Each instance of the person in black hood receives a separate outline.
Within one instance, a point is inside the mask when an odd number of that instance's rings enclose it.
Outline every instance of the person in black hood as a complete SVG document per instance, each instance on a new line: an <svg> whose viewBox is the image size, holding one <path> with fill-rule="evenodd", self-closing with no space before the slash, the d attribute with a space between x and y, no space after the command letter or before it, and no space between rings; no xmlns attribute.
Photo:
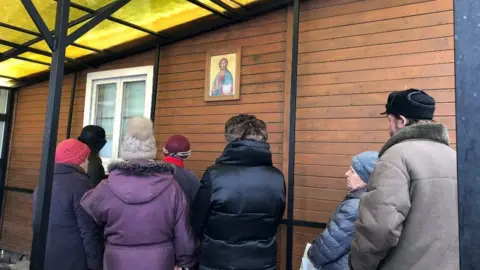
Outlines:
<svg viewBox="0 0 480 270"><path fill-rule="evenodd" d="M228 143L223 153L216 161L214 165L207 169L202 178L201 185L192 205L191 214L191 223L194 230L201 242L198 253L199 269L259 269L268 270L275 269L277 253L276 234L284 212L286 203L286 191L283 173L273 166L270 147L267 141L268 135L265 123L254 116L241 114L230 119L225 126L225 136Z"/></svg>
<svg viewBox="0 0 480 270"><path fill-rule="evenodd" d="M89 177L89 184L90 188L96 187L102 180L106 178L105 172L99 153L106 143L106 136L105 131L102 127L94 125L88 125L83 128L81 134L77 139L85 144L90 148L91 152L89 156L89 162L88 169L87 173Z"/></svg>

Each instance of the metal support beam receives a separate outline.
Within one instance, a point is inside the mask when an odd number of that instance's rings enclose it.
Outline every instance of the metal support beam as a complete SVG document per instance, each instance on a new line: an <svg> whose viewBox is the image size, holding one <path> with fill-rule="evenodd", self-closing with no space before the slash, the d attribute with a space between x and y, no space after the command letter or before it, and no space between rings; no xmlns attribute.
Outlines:
<svg viewBox="0 0 480 270"><path fill-rule="evenodd" d="M16 59L29 62L43 65L50 66L50 63L45 62L37 60L35 60L23 57L17 56L18 57L13 57Z"/></svg>
<svg viewBox="0 0 480 270"><path fill-rule="evenodd" d="M471 270L478 269L480 265L480 218L480 196L480 169L479 165L480 155L480 120L478 116L480 109L480 93L479 89L480 79L478 72L480 68L480 38L480 0L455 0L454 2L455 66L455 107L457 147L457 168L459 223L460 269L465 270Z"/></svg>
<svg viewBox="0 0 480 270"><path fill-rule="evenodd" d="M3 45L13 47L23 52L21 53L28 52L26 51L50 57L54 56L53 55L53 54L49 52L29 47L22 44L18 44L8 41L0 39L0 44ZM64 57L65 60L73 64L81 65L88 68L95 68L78 60L66 57ZM0 62L3 61L7 60L9 58L14 57L16 56L11 56L9 57L5 55L8 53L5 53L0 56Z"/></svg>
<svg viewBox="0 0 480 270"><path fill-rule="evenodd" d="M0 27L2 27L20 32L27 34L33 35L34 36L38 38L36 39L27 42L30 44L33 44L43 39L37 39L42 38L41 34L36 32L25 29L8 24L0 22ZM76 43L74 43L70 46L73 46L84 49L92 51L99 53L106 53L110 54L113 52L106 50L102 50L94 48L89 46L83 45ZM68 24L73 24L73 21ZM94 16L89 14L91 18L92 16ZM24 46L28 46L30 45L26 45Z"/></svg>
<svg viewBox="0 0 480 270"><path fill-rule="evenodd" d="M32 245L30 270L44 270L45 257L50 211L51 197L54 166L54 159L56 147L59 116L61 102L62 84L64 76L64 71L65 53L67 45L67 37L69 14L69 6L70 0L59 0L57 4L55 30L56 45L53 54L50 75L48 97L42 151L40 174L37 196L35 216L33 223L33 241Z"/></svg>
<svg viewBox="0 0 480 270"><path fill-rule="evenodd" d="M297 80L298 55L299 37L299 0L294 0L293 17L292 41L291 62L291 84L290 89L291 93L290 100L289 135L288 171L288 192L287 215L288 220L286 238L287 238L286 257L286 269L292 269L293 263L293 243L294 209L294 189L295 167L295 141L296 119Z"/></svg>
<svg viewBox="0 0 480 270"><path fill-rule="evenodd" d="M186 0L189 2L213 13L214 14L215 14L229 20L232 19L229 15L223 13L197 0Z"/></svg>
<svg viewBox="0 0 480 270"><path fill-rule="evenodd" d="M232 7L221 0L210 0L210 1L226 10L231 14L234 16L236 16L238 12L235 8Z"/></svg>
<svg viewBox="0 0 480 270"><path fill-rule="evenodd" d="M162 38L164 39L168 39L170 38L166 36L153 31L148 29L128 22L111 16L107 17L107 20L120 24L124 26L129 27L142 32L147 33L156 37ZM78 4L72 3L71 2L71 7L91 14L95 13L95 10L83 6Z"/></svg>
<svg viewBox="0 0 480 270"><path fill-rule="evenodd" d="M21 0L22 3L39 31L42 35L50 49L53 51L55 50L55 46L53 37L41 16L31 0Z"/></svg>
<svg viewBox="0 0 480 270"><path fill-rule="evenodd" d="M6 116L6 120L4 126L3 135L2 150L0 160L0 215L4 216L3 215L4 206L3 208L6 187L5 186L7 174L8 156L10 141L11 137L10 135L12 128L13 124L14 100L15 100L14 95L14 91L10 90L8 94Z"/></svg>
<svg viewBox="0 0 480 270"><path fill-rule="evenodd" d="M22 44L16 44L16 46L9 46L14 48L9 50L1 55L0 60L2 62L9 59L20 55L28 51L29 51L30 46L43 40L43 36L39 33L28 30L7 24L3 23L0 26L28 34L36 36L37 37ZM91 14L87 14L69 23L67 27L72 27L79 24L92 18L94 16ZM72 46L81 47L77 44L72 44ZM80 64L80 61L75 62ZM53 37L53 30L51 34ZM68 59L73 62L72 59Z"/></svg>
<svg viewBox="0 0 480 270"><path fill-rule="evenodd" d="M159 68L160 54L160 48L161 48L159 44L157 44L156 49L154 67L153 87L152 92L151 111L151 115L150 117L152 121L153 123L155 119L156 106L158 87Z"/></svg>
<svg viewBox="0 0 480 270"><path fill-rule="evenodd" d="M75 72L73 76L72 88L71 92L69 108L69 111L67 123L66 138L67 139L71 137L71 132L72 120L75 97L76 92L77 74L79 73Z"/></svg>
<svg viewBox="0 0 480 270"><path fill-rule="evenodd" d="M23 33L29 34L37 37L41 37L41 34L33 31L31 31L27 29L22 28L12 25L6 23L0 22L0 27L2 27L13 30Z"/></svg>
<svg viewBox="0 0 480 270"><path fill-rule="evenodd" d="M229 1L242 8L247 9L244 5L235 0L229 0Z"/></svg>
<svg viewBox="0 0 480 270"><path fill-rule="evenodd" d="M108 17L109 17L119 9L131 1L129 0L118 0L111 3L95 13L92 19L87 22L78 29L69 35L67 39L67 44L71 44L86 33L103 21Z"/></svg>

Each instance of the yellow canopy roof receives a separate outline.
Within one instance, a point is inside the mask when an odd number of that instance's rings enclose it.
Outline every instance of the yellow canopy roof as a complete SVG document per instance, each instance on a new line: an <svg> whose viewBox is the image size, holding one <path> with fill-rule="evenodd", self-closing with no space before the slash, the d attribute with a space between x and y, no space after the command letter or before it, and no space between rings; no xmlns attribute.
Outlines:
<svg viewBox="0 0 480 270"><path fill-rule="evenodd" d="M237 20L242 17L246 17L256 9L276 2L281 5L282 0L196 0L192 1L184 0L132 0L108 19L103 21L80 38L66 49L66 64L78 65L82 59L92 59L97 56L108 53L117 53L114 48L119 45L143 38L151 35L160 40L162 36L166 44L177 37L166 36L163 32L182 25L190 23L198 25L199 20L213 16L228 23L229 19ZM19 0L2 0L4 13L0 17L0 86L7 87L14 87L18 85L18 79L24 79L35 74L48 72L51 60L49 48L22 4ZM106 5L110 4L113 0L71 0L69 21L73 22L92 13ZM35 6L49 29L53 31L55 23L56 2L52 0L32 0ZM69 28L70 34L89 20L85 20L81 23ZM226 15L234 14L239 16L225 19Z"/></svg>

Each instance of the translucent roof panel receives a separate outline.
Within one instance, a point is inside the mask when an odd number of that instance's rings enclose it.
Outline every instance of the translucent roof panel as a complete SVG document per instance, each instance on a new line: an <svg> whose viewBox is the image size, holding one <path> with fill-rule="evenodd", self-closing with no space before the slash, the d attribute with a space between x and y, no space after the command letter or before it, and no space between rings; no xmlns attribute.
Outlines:
<svg viewBox="0 0 480 270"><path fill-rule="evenodd" d="M84 35L77 40L76 43L84 45L91 46L98 49L105 49L113 47L148 35L147 33L122 25L108 20L105 20L89 31Z"/></svg>
<svg viewBox="0 0 480 270"><path fill-rule="evenodd" d="M49 69L49 67L45 65L29 62L17 59L12 58L7 60L0 63L0 75L7 75L11 77L18 78L45 71Z"/></svg>
<svg viewBox="0 0 480 270"><path fill-rule="evenodd" d="M146 36L176 27L184 24L193 23L211 22L211 20L202 21L201 19L208 16L217 16L213 13L228 13L224 5L219 5L210 0L198 0L199 6L187 0L132 0L112 15L117 21L106 20L102 22L75 41L76 44L92 48L91 50L73 45L68 46L66 50L66 57L83 61L91 60L102 53L97 51L110 49L119 52L130 46L118 46L139 39L143 42L150 39L140 39ZM38 39L39 31L20 0L1 0L2 10L7 11L0 18L0 23L7 25L0 26L1 39L15 44L4 43L11 46L19 44L50 53L50 49L43 40L30 46L31 40ZM0 44L0 53L15 57L0 62L0 76L4 76L0 81L0 86L8 86L14 82L7 77L18 78L26 77L36 73L48 71L49 66L44 63L51 63L51 57L29 51L21 50L17 55L14 48ZM70 11L69 22L73 21L88 15L105 6L111 4L113 0L71 0L72 4ZM50 30L54 28L57 2L53 0L31 0ZM242 5L248 5L254 2L269 3L277 2L274 0L219 0L232 9L240 9ZM68 33L72 33L89 21L87 20L69 28ZM10 29L8 25L22 29L27 33ZM125 25L121 21L141 27L139 29ZM172 36L173 40L176 34L169 32ZM180 30L188 32L187 27ZM180 36L188 35L188 33L181 33ZM131 44L136 47L136 42ZM34 63L35 60L42 63ZM142 27L147 31L142 31Z"/></svg>
<svg viewBox="0 0 480 270"><path fill-rule="evenodd" d="M9 41L18 44L22 44L34 38L35 38L35 36L10 29L8 28L0 27L0 33L1 39ZM5 17L1 16L0 17L0 22L7 23L5 22L4 21ZM9 23L9 24L17 26L13 23Z"/></svg>
<svg viewBox="0 0 480 270"><path fill-rule="evenodd" d="M2 45L0 43L0 53L3 53L11 49L11 47Z"/></svg>
<svg viewBox="0 0 480 270"><path fill-rule="evenodd" d="M51 58L51 57L46 56L30 52L26 52L26 53L21 54L18 56L29 59L43 62L48 63L50 64L52 59Z"/></svg>
<svg viewBox="0 0 480 270"><path fill-rule="evenodd" d="M9 12L4 12L0 18L0 22L6 23L32 31L38 32L38 30L25 9L22 3L18 0L1 0L2 4L2 10L6 10ZM57 2L53 0L32 0L33 3L49 29L53 30L55 23L55 18ZM71 9L69 17L70 21L77 19L86 14L85 12L78 10Z"/></svg>
<svg viewBox="0 0 480 270"><path fill-rule="evenodd" d="M72 46L68 46L66 50L66 57L73 58L78 58L94 53L93 51L88 50ZM45 41L41 41L30 46L30 47L37 49L39 49L43 51L50 52L50 50L46 42Z"/></svg>
<svg viewBox="0 0 480 270"><path fill-rule="evenodd" d="M130 22L148 29L157 32L179 25L213 14L211 12L185 0L132 0L113 15L113 17ZM111 1L101 0L72 0L72 2L96 10L109 3ZM224 9L208 0L200 0L200 2L220 12L227 12ZM254 2L252 0L247 1Z"/></svg>

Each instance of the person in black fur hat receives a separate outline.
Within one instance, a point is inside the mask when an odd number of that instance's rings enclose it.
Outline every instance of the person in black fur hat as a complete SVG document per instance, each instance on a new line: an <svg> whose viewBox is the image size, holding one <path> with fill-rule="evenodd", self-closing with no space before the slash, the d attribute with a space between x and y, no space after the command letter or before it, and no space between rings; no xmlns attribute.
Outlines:
<svg viewBox="0 0 480 270"><path fill-rule="evenodd" d="M422 90L409 89L390 93L386 106L386 113L391 137L379 151L379 159L367 186L368 191L361 196L358 218L355 225L355 238L352 243L350 255L351 269L357 270L376 269L401 270L405 269L414 270L432 269L457 270L459 265L459 259L457 189L457 155L450 145L448 127L434 121L435 100Z"/></svg>
<svg viewBox="0 0 480 270"><path fill-rule="evenodd" d="M87 174L88 174L90 180L89 184L90 188L96 187L100 181L106 178L105 171L99 153L106 143L106 136L105 131L102 127L94 125L88 125L83 128L81 134L78 138L78 140L88 145L91 151L89 158L89 162Z"/></svg>

